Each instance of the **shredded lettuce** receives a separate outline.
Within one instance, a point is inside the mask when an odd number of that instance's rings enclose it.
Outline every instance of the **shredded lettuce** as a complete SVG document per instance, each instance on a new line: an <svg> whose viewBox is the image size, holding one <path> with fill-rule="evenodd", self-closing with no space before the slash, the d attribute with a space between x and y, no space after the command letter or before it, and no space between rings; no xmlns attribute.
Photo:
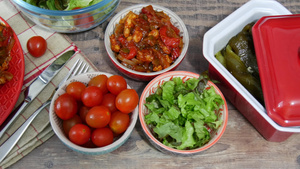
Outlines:
<svg viewBox="0 0 300 169"><path fill-rule="evenodd" d="M41 8L53 10L71 10L77 7L82 8L84 8L98 3L102 1L103 0L23 0L26 2L32 5L37 6Z"/></svg>
<svg viewBox="0 0 300 169"><path fill-rule="evenodd" d="M209 129L214 130L218 129L223 122L219 117L218 111L224 102L220 95L217 94L212 86L207 89L205 87L208 79L202 78L191 78L184 82L180 77L176 77L171 80L165 82L159 87L155 93L147 97L145 105L147 108L149 113L144 117L147 124L152 130L155 137L167 146L182 150L187 149L194 149L200 147L208 142L211 138Z"/></svg>

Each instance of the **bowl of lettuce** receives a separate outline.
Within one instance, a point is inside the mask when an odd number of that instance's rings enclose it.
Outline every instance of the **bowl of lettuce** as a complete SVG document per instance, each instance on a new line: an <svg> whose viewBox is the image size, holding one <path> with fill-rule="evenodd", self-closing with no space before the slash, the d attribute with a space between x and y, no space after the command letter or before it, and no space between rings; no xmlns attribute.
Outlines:
<svg viewBox="0 0 300 169"><path fill-rule="evenodd" d="M93 28L104 22L106 20L111 16L118 6L121 0L80 0L82 1L75 0L13 0L13 2L24 15L36 24L48 30L63 33L73 33L85 31Z"/></svg>
<svg viewBox="0 0 300 169"><path fill-rule="evenodd" d="M228 117L228 109L226 101L223 95L216 85L204 74L200 75L195 73L184 71L170 71L172 72L165 73L155 78L147 84L140 98L139 109L139 119L143 130L146 136L152 145L159 150L164 153L172 155L177 155L188 156L202 152L213 146L222 136L226 128Z"/></svg>

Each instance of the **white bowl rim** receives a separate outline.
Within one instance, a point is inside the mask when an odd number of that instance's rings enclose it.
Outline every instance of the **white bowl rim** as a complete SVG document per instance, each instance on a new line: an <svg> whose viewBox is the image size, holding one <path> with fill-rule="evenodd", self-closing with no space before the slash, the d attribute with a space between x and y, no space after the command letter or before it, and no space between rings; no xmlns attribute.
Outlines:
<svg viewBox="0 0 300 169"><path fill-rule="evenodd" d="M184 23L180 17L175 13L169 9L166 8L162 6L151 4L137 4L139 5L134 5L126 8L117 13L110 21L106 29L105 34L105 40L104 38L105 46L106 50L111 60L120 67L124 70L125 70L133 74L134 74L147 77L152 77L171 70L179 64L180 64L187 52L189 45L189 37L187 29ZM147 5L152 5L155 11L156 10L160 10L164 12L168 15L172 15L171 20L174 19L179 23L183 30L180 29L180 32L184 34L183 38L184 42L184 46L182 50L181 54L171 66L169 67L160 71L154 72L144 73L146 72L139 72L128 68L122 65L114 56L114 54L111 49L110 45L109 36L110 36L112 31L114 31L113 26L114 28L114 23L119 20L121 16L129 12L130 11L137 9L141 9L146 6L149 6ZM110 55L113 54L113 56Z"/></svg>

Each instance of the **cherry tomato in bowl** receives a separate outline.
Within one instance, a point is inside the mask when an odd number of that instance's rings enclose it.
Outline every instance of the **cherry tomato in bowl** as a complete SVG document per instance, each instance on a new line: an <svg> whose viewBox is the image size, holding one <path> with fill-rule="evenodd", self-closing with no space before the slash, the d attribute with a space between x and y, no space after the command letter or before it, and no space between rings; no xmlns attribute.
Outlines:
<svg viewBox="0 0 300 169"><path fill-rule="evenodd" d="M79 14L72 17L75 19L74 22L75 25L82 28L88 28L95 24L94 21L94 19L92 15L88 13L83 13L85 14ZM80 7L76 7L71 10L76 10L81 9Z"/></svg>
<svg viewBox="0 0 300 169"><path fill-rule="evenodd" d="M105 99L104 95L108 94L113 95L111 92L106 93L106 94L102 93L103 97L102 102L98 105L90 107L85 106L82 102L82 100L78 101L78 107L76 115L81 116L82 125L83 124L89 127L91 131L91 135L89 140L85 143L80 145L74 144L64 132L62 125L64 120L60 119L56 114L54 110L54 102L62 95L66 93L66 87L72 82L76 81L84 83L88 88L89 81L94 77L102 74L107 76L108 78L114 75L108 73L102 72L90 72L92 73L87 73L75 76L71 78L57 90L53 97L53 99L50 106L49 115L51 125L55 133L63 143L73 150L85 154L90 154L94 155L105 154L115 150L121 146L127 141L131 134L134 128L137 121L138 115L138 108L136 107L131 113L127 114L121 113L129 117L129 123L126 130L120 134L116 134L120 132L117 132L110 128L109 123L108 123L103 127L98 128L90 127L88 122L86 121L89 111L96 107L104 107L106 106L105 110L110 112L111 116L109 122L112 121L112 114L118 110L114 111L110 111L109 106L105 104L102 104L104 99ZM99 147L99 144L93 142L91 147L92 137L94 131L102 128L106 128L110 130L113 134L113 142L103 147ZM131 87L127 84L125 89L131 89Z"/></svg>
<svg viewBox="0 0 300 169"><path fill-rule="evenodd" d="M43 37L39 36L34 36L30 38L27 42L27 48L29 53L34 57L41 57L46 51L47 47L47 43L45 39Z"/></svg>
<svg viewBox="0 0 300 169"><path fill-rule="evenodd" d="M125 89L118 94L116 98L115 104L118 110L119 110L123 113L131 113L137 106L139 101L139 97L137 93L134 89Z"/></svg>

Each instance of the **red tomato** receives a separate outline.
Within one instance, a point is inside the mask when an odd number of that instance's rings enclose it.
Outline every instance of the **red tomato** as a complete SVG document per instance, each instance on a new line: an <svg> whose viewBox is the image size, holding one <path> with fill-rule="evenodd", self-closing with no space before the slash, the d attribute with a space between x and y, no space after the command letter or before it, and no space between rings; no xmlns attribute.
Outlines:
<svg viewBox="0 0 300 169"><path fill-rule="evenodd" d="M58 97L55 101L54 106L54 110L57 116L63 120L67 120L73 117L77 112L78 106L76 100L70 95L66 93L64 93L64 94Z"/></svg>
<svg viewBox="0 0 300 169"><path fill-rule="evenodd" d="M116 98L116 103L115 103L118 110L119 110L123 113L129 113L133 111L136 107L138 105L139 97L137 93L134 89L125 89L118 94Z"/></svg>
<svg viewBox="0 0 300 169"><path fill-rule="evenodd" d="M90 127L95 128L101 128L107 126L111 118L111 114L108 108L104 106L93 106L89 111L86 116L86 122Z"/></svg>
<svg viewBox="0 0 300 169"><path fill-rule="evenodd" d="M75 125L70 129L69 133L69 137L70 141L74 143L74 144L81 145L82 145L88 142L91 136L91 130L87 125L81 124L77 124Z"/></svg>
<svg viewBox="0 0 300 169"><path fill-rule="evenodd" d="M112 143L113 143L113 137L114 139L113 133L109 128L105 127L106 128L101 128L95 129L92 133L91 137L92 141L96 146L101 147L108 145Z"/></svg>
<svg viewBox="0 0 300 169"><path fill-rule="evenodd" d="M86 117L86 116L88 112L90 109L90 108L85 106L81 106L79 110L79 113L78 113L80 117L84 124L85 122L86 124L86 119L85 121Z"/></svg>
<svg viewBox="0 0 300 169"><path fill-rule="evenodd" d="M114 112L118 110L117 109L115 105L115 101L116 97L114 94L108 93L103 96L103 100L101 104L102 105L107 107L108 109L109 107L110 112Z"/></svg>
<svg viewBox="0 0 300 169"><path fill-rule="evenodd" d="M88 28L94 24L94 20L93 16L89 15L91 14L85 13L84 14L80 14L72 17L75 19L74 24L79 27L84 28ZM74 10L81 9L80 7L76 7L71 10Z"/></svg>
<svg viewBox="0 0 300 169"><path fill-rule="evenodd" d="M127 89L127 83L126 81L122 76L118 75L112 75L114 76L110 76L107 80L107 87L110 92L115 95L118 95L122 90Z"/></svg>
<svg viewBox="0 0 300 169"><path fill-rule="evenodd" d="M89 141L81 145L82 147L89 148L96 148L97 147L92 141L90 137Z"/></svg>
<svg viewBox="0 0 300 169"><path fill-rule="evenodd" d="M99 75L94 77L89 81L88 86L96 86L100 88L102 90L103 94L107 93L108 92L107 85L106 85L108 77L105 75Z"/></svg>
<svg viewBox="0 0 300 169"><path fill-rule="evenodd" d="M81 82L75 81L76 82L71 82L66 88L66 93L70 94L72 96L77 100L81 100L81 97L82 91L86 88L85 84Z"/></svg>
<svg viewBox="0 0 300 169"><path fill-rule="evenodd" d="M110 129L116 134L120 134L124 132L125 132L129 125L130 121L130 119L129 114L126 114L119 111L115 111L117 112L112 113L111 119L109 125Z"/></svg>
<svg viewBox="0 0 300 169"><path fill-rule="evenodd" d="M45 52L47 48L47 43L45 39L43 37L39 36L34 36L30 38L27 42L27 48L29 53L34 57L38 57L42 56Z"/></svg>
<svg viewBox="0 0 300 169"><path fill-rule="evenodd" d="M100 105L102 101L103 97L103 93L102 92L98 87L94 86L89 86L85 88L82 92L81 99L84 105L88 107L92 107L98 105Z"/></svg>
<svg viewBox="0 0 300 169"><path fill-rule="evenodd" d="M64 120L63 123L63 127L64 133L68 136L70 130L73 126L77 124L81 124L82 122L81 118L80 118L76 113L73 117L67 120Z"/></svg>

